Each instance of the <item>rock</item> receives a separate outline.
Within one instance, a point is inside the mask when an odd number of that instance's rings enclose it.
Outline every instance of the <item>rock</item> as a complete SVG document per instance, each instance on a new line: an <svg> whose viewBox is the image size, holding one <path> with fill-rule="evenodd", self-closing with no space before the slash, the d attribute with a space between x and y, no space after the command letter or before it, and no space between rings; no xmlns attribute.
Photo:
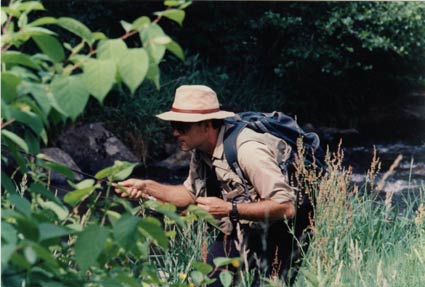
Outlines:
<svg viewBox="0 0 425 287"><path fill-rule="evenodd" d="M41 149L41 153L45 154L45 159L51 161L64 165L74 170L82 172L81 170L74 161L69 154L60 149L56 147L48 148ZM61 184L59 185L66 184L67 178L63 175L55 171L52 171L50 178L51 183L56 184ZM74 171L74 177L75 181L81 181L84 177L80 174Z"/></svg>
<svg viewBox="0 0 425 287"><path fill-rule="evenodd" d="M342 129L330 127L319 127L317 131L322 142L325 143L338 143L342 138L344 143L352 141L354 138L359 136L359 131L356 129L352 128L346 129Z"/></svg>
<svg viewBox="0 0 425 287"><path fill-rule="evenodd" d="M159 167L164 168L170 170L176 170L185 169L189 167L191 156L191 152L185 152L179 149L175 149L177 150L167 158L166 159L161 161L154 164L155 167Z"/></svg>
<svg viewBox="0 0 425 287"><path fill-rule="evenodd" d="M115 160L134 162L138 162L139 160L120 140L104 127L102 123L93 123L76 128L72 128L61 135L58 140L57 145L63 150L72 156L72 157L81 169L88 173L94 174L98 171L106 167L113 165Z"/></svg>

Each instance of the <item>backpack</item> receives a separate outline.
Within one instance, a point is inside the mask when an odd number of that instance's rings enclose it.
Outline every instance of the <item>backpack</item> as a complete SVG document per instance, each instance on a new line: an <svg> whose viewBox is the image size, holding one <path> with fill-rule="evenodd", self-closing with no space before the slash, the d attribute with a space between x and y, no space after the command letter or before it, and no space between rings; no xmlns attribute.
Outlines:
<svg viewBox="0 0 425 287"><path fill-rule="evenodd" d="M326 171L326 165L324 162L324 153L320 146L320 140L317 134L312 132L307 133L302 130L294 119L281 112L264 113L258 112L242 112L231 118L225 119L225 123L232 124L231 128L227 130L224 136L224 146L225 156L227 161L233 170L239 174L240 169L237 160L236 140L241 131L245 128L249 128L259 133L269 133L278 138L282 139L292 147L292 154L289 160L285 163L279 163L281 169L286 168L282 164L289 166L294 160L298 149L297 142L301 136L305 152L304 157L306 166L312 166L314 161L316 169Z"/></svg>

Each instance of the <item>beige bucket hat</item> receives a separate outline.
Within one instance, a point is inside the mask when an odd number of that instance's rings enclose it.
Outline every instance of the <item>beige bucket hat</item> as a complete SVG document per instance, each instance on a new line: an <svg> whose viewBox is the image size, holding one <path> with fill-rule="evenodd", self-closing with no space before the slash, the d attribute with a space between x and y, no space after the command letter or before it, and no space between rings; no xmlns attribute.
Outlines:
<svg viewBox="0 0 425 287"><path fill-rule="evenodd" d="M170 111L155 115L160 119L168 121L193 122L197 122L210 119L222 119L234 116L233 112L224 111L220 110L218 99L216 93L209 87L202 85L184 85L177 88L173 104Z"/></svg>

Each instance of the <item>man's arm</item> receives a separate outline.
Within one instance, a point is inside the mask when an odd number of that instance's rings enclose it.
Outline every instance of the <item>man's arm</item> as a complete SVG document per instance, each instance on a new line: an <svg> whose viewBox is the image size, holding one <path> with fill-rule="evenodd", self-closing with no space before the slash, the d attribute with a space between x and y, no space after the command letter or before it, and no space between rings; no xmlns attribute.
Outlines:
<svg viewBox="0 0 425 287"><path fill-rule="evenodd" d="M130 179L117 183L127 191L123 193L120 188L116 187L115 190L122 197L128 197L131 199L137 199L141 197L146 198L153 197L158 200L176 205L178 207L185 207L191 204L195 204L196 202L194 198L188 190L182 185L174 185L162 184L153 180Z"/></svg>
<svg viewBox="0 0 425 287"><path fill-rule="evenodd" d="M237 205L238 212L241 219L254 220L256 221L261 220L279 220L285 218L292 218L295 214L295 205L293 201L279 203L272 200L262 200L257 202L239 203ZM216 197L200 197L196 199L198 206L204 209L216 218L220 218L228 216L232 208L232 203L228 202Z"/></svg>

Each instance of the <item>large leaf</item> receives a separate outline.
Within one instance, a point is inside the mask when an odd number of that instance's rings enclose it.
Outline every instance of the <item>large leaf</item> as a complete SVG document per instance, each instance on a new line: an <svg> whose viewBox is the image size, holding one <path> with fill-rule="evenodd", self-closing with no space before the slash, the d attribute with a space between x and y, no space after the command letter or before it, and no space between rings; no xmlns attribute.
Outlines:
<svg viewBox="0 0 425 287"><path fill-rule="evenodd" d="M59 106L64 113L68 116L75 120L78 115L83 111L89 97L89 93L85 83L79 74L78 76L59 76L55 77L51 84L51 90Z"/></svg>
<svg viewBox="0 0 425 287"><path fill-rule="evenodd" d="M227 270L223 270L225 271L220 272L219 279L220 277L220 281L223 286L224 287L230 287L232 285L233 277L231 273Z"/></svg>
<svg viewBox="0 0 425 287"><path fill-rule="evenodd" d="M37 35L39 36L34 36L32 37L33 39L41 50L44 53L55 62L60 62L64 60L65 56L65 54L62 46L60 42L55 37L48 35Z"/></svg>
<svg viewBox="0 0 425 287"><path fill-rule="evenodd" d="M47 115L50 111L52 106L52 99L54 100L53 96L49 98L46 91L46 86L42 85L43 84L30 83L27 87L29 93L33 95L34 98L43 112Z"/></svg>
<svg viewBox="0 0 425 287"><path fill-rule="evenodd" d="M39 70L40 68L38 64L32 60L31 56L27 54L15 51L7 51L1 54L1 61L2 63L11 64L16 64L28 67Z"/></svg>
<svg viewBox="0 0 425 287"><path fill-rule="evenodd" d="M9 139L24 151L27 152L29 152L29 150L28 146L24 140L20 137L14 133L4 129L1 130L1 135Z"/></svg>
<svg viewBox="0 0 425 287"><path fill-rule="evenodd" d="M14 205L16 210L17 210L28 217L32 216L31 215L31 204L28 200L24 198L19 195L15 194L11 194L8 198L13 205Z"/></svg>
<svg viewBox="0 0 425 287"><path fill-rule="evenodd" d="M90 187L82 189L69 192L64 196L64 201L72 206L75 206L93 193L97 187L98 186L93 186L91 187Z"/></svg>
<svg viewBox="0 0 425 287"><path fill-rule="evenodd" d="M127 46L123 40L119 39L113 39L111 40L105 40L100 42L97 49L97 57L98 59L107 60L113 60L118 65L120 61L122 56L127 52Z"/></svg>
<svg viewBox="0 0 425 287"><path fill-rule="evenodd" d="M167 10L159 12L155 12L154 14L156 15L165 17L176 22L181 26L185 17L185 11L178 9L167 9Z"/></svg>
<svg viewBox="0 0 425 287"><path fill-rule="evenodd" d="M66 17L62 17L58 19L58 23L57 24L71 32L79 36L88 42L90 45L93 44L94 40L92 33L89 28L79 21L75 19Z"/></svg>
<svg viewBox="0 0 425 287"><path fill-rule="evenodd" d="M159 90L160 86L160 70L157 64L151 61L149 63L149 68L146 77L153 82L158 90Z"/></svg>
<svg viewBox="0 0 425 287"><path fill-rule="evenodd" d="M129 49L127 53L122 57L119 63L119 72L124 82L129 88L133 95L135 91L143 81L147 73L149 65L149 58L147 52L142 48L136 48L134 49Z"/></svg>
<svg viewBox="0 0 425 287"><path fill-rule="evenodd" d="M63 203L49 190L39 183L32 183L29 188L30 191L33 192L37 193L41 195L45 198L50 200L61 206L63 206Z"/></svg>
<svg viewBox="0 0 425 287"><path fill-rule="evenodd" d="M43 18L39 18L32 22L27 25L31 27L44 25L51 24L57 24L58 20L56 18L52 17L41 17Z"/></svg>
<svg viewBox="0 0 425 287"><path fill-rule="evenodd" d="M115 161L113 166L103 169L96 173L95 178L98 179L102 179L108 177L112 177L112 180L122 180L128 177L131 173L137 164L138 163L133 163L121 161L116 160L118 161Z"/></svg>
<svg viewBox="0 0 425 287"><path fill-rule="evenodd" d="M183 61L185 60L185 58L183 50L180 45L176 42L174 41L172 41L166 45L167 50L171 52L176 56Z"/></svg>
<svg viewBox="0 0 425 287"><path fill-rule="evenodd" d="M62 164L54 162L48 161L47 161L43 163L43 166L47 168L55 171L65 176L69 179L73 181L74 179L74 174L72 170L68 167Z"/></svg>
<svg viewBox="0 0 425 287"><path fill-rule="evenodd" d="M5 103L9 103L15 99L17 95L17 86L21 83L21 79L15 75L9 72L2 72L1 75L1 96Z"/></svg>
<svg viewBox="0 0 425 287"><path fill-rule="evenodd" d="M3 190L9 192L7 193L15 194L16 192L16 186L14 182L12 180L4 171L1 171L1 185L3 188Z"/></svg>
<svg viewBox="0 0 425 287"><path fill-rule="evenodd" d="M109 233L108 229L104 227L96 225L91 225L84 230L78 237L75 244L75 255L76 261L80 268L84 271L95 264L98 257L102 251L106 243Z"/></svg>
<svg viewBox="0 0 425 287"><path fill-rule="evenodd" d="M43 124L39 117L35 114L29 111L21 110L13 108L10 108L10 116L16 120L16 121L24 124L30 128L36 135L41 135L42 132L44 128L43 129Z"/></svg>
<svg viewBox="0 0 425 287"><path fill-rule="evenodd" d="M153 23L140 31L140 37L144 47L145 47L148 52L150 56L154 61L155 63L159 63L163 57L166 49L164 45L168 44L172 40L165 42L161 43L158 39L166 39L166 38L170 39L164 32L160 26L154 23Z"/></svg>
<svg viewBox="0 0 425 287"><path fill-rule="evenodd" d="M112 87L115 82L116 66L113 60L90 60L84 64L84 78L88 91L97 99L102 103L104 99Z"/></svg>
<svg viewBox="0 0 425 287"><path fill-rule="evenodd" d="M71 233L74 231L64 228L64 227L49 223L40 223L38 226L40 236L38 241L42 241L47 239L60 237Z"/></svg>
<svg viewBox="0 0 425 287"><path fill-rule="evenodd" d="M114 227L114 236L116 240L124 249L129 250L134 247L137 241L138 235L138 226L141 219L130 214L126 213L117 221Z"/></svg>
<svg viewBox="0 0 425 287"><path fill-rule="evenodd" d="M160 246L165 249L169 248L168 247L168 239L165 232L161 226L161 224L157 219L150 217L146 217L141 220L139 225L141 229L142 234L152 239Z"/></svg>

